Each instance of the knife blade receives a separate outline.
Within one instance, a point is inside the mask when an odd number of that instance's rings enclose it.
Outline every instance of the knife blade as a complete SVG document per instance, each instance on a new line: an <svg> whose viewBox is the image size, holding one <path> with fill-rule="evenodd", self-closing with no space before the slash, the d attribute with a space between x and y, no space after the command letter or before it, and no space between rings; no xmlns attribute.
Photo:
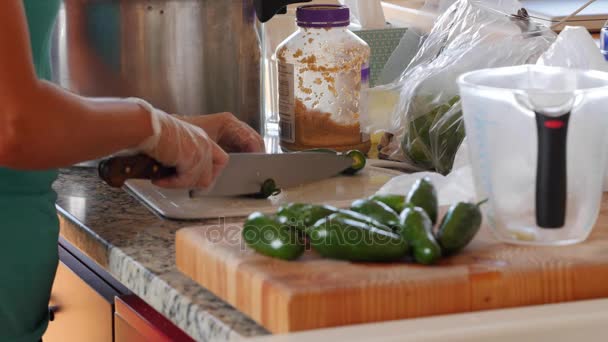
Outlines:
<svg viewBox="0 0 608 342"><path fill-rule="evenodd" d="M259 193L263 184L269 180L273 180L278 188L285 189L321 180L335 176L352 166L353 160L349 156L322 152L301 152L299 153L273 154L251 153L236 153L230 154L229 163L212 186L207 189L195 189L189 193L194 197L223 197L255 194ZM150 157L143 155L115 157L102 161L99 166L99 177L112 187L121 187L129 179L157 179L169 177L177 174L175 168L167 167L162 165Z"/></svg>
<svg viewBox="0 0 608 342"><path fill-rule="evenodd" d="M353 161L350 157L336 154L321 152L307 152L303 153L269 154L242 153L231 154L229 163L215 182L209 189L191 191L191 197L222 197L254 194L259 193L263 184L268 180L273 180L279 189L286 189L329 178L337 175L352 166Z"/></svg>

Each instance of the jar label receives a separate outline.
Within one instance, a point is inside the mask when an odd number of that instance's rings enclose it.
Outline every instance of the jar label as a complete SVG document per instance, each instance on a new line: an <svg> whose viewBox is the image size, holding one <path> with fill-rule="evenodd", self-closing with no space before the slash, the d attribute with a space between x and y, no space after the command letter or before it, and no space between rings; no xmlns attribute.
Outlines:
<svg viewBox="0 0 608 342"><path fill-rule="evenodd" d="M365 143L370 141L370 136L367 132L363 132L363 128L369 124L369 105L368 101L370 85L371 70L368 62L362 65L361 76L361 80L360 99L359 104L360 122L362 130L361 135L361 141Z"/></svg>
<svg viewBox="0 0 608 342"><path fill-rule="evenodd" d="M605 57L608 62L608 26L602 29L601 37L600 42L601 46L601 50Z"/></svg>
<svg viewBox="0 0 608 342"><path fill-rule="evenodd" d="M283 62L278 62L279 80L279 111L280 119L279 124L281 141L291 143L295 143L295 92L294 94L295 82L294 66L295 65Z"/></svg>

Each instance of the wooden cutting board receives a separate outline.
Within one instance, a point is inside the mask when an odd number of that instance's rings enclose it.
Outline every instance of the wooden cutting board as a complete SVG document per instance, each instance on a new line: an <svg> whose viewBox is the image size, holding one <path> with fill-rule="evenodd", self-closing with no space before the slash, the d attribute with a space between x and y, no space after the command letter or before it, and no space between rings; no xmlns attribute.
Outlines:
<svg viewBox="0 0 608 342"><path fill-rule="evenodd" d="M300 261L286 262L261 256L244 247L240 239L240 225L210 226L181 229L176 235L177 267L193 279L251 317L273 333L282 333L334 326L483 310L608 297L608 197L604 197L601 215L589 240L581 244L564 247L525 247L502 244L493 239L488 228L484 227L473 243L460 255L444 259L439 265L428 267L402 263L394 264L359 264L323 259L310 250Z"/></svg>
<svg viewBox="0 0 608 342"><path fill-rule="evenodd" d="M208 197L190 198L186 190L163 189L152 185L150 181L140 180L129 180L126 185L126 189L135 197L161 216L171 219L184 220L215 219L219 217L244 217L255 211L267 213L275 212L280 206L293 202L316 203L324 202L328 198L332 198L326 203L339 207L346 207L355 199L368 196L375 193L392 178L404 173L383 168L367 166L362 172L354 176L338 176L298 187L284 190L281 194L267 199L237 198L212 198Z"/></svg>

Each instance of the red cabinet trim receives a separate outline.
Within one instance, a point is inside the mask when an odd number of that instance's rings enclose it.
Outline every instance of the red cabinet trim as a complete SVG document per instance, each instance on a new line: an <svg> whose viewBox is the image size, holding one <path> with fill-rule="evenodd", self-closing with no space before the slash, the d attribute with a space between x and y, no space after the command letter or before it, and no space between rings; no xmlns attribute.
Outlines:
<svg viewBox="0 0 608 342"><path fill-rule="evenodd" d="M159 342L195 342L188 335L138 297L134 295L127 295L115 298L115 312L130 325L137 330L150 341Z"/></svg>

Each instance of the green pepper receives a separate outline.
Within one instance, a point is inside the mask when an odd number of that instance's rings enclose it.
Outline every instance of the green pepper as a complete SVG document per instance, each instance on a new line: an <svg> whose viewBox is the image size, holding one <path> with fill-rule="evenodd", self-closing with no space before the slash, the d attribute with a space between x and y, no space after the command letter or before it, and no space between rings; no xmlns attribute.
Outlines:
<svg viewBox="0 0 608 342"><path fill-rule="evenodd" d="M461 99L461 97L457 95L458 96L455 96L448 102L450 106L453 106L458 103Z"/></svg>
<svg viewBox="0 0 608 342"><path fill-rule="evenodd" d="M344 171L343 170L343 174L349 175L353 175L364 169L366 165L366 158L364 154L360 151L356 150L353 150L346 152L346 155L350 157L353 161L353 163L351 167Z"/></svg>
<svg viewBox="0 0 608 342"><path fill-rule="evenodd" d="M379 229L365 223L344 217L339 214L334 214L319 221L315 225L309 232L309 236L311 245L321 256L329 258L359 262L387 262L398 261L407 255L409 249L407 243L403 238L396 234Z"/></svg>
<svg viewBox="0 0 608 342"><path fill-rule="evenodd" d="M439 114L442 109L441 107L436 107L429 112L416 118L411 122L410 127L414 131L411 131L412 135L419 137L426 146L430 146L430 132L433 125Z"/></svg>
<svg viewBox="0 0 608 342"><path fill-rule="evenodd" d="M350 210L340 210L335 217L354 220L361 222L382 230L393 233L394 229L375 219L366 215Z"/></svg>
<svg viewBox="0 0 608 342"><path fill-rule="evenodd" d="M403 149L409 159L417 165L424 168L432 168L432 157L430 147L423 142L420 137L416 137L411 140L407 140L406 144L404 144Z"/></svg>
<svg viewBox="0 0 608 342"><path fill-rule="evenodd" d="M270 197L278 195L281 193L281 189L277 187L276 182L272 179L268 179L262 183L259 193L251 195L250 197L260 199L266 199Z"/></svg>
<svg viewBox="0 0 608 342"><path fill-rule="evenodd" d="M284 225L276 218L267 216L261 213L252 213L245 222L242 234L243 238L247 245L259 253L271 257L286 260L294 260L300 257L304 253L305 247L302 237L298 232Z"/></svg>
<svg viewBox="0 0 608 342"><path fill-rule="evenodd" d="M304 232L315 224L319 220L339 211L339 209L325 205L317 205L297 203L294 203L281 207L278 211L277 215L286 225Z"/></svg>
<svg viewBox="0 0 608 342"><path fill-rule="evenodd" d="M462 116L462 111L459 104L457 108L455 102L452 106L449 116L443 118L438 122L434 128L431 139L431 148L434 158L435 169L442 174L446 174L450 172L453 166L455 156L465 136L464 122Z"/></svg>
<svg viewBox="0 0 608 342"><path fill-rule="evenodd" d="M390 207L384 203L378 201L367 199L361 199L352 203L351 210L367 216L372 218L385 225L392 228L395 228L399 226L399 215Z"/></svg>
<svg viewBox="0 0 608 342"><path fill-rule="evenodd" d="M404 153L415 165L427 169L433 169L443 174L451 172L455 155L464 138L464 126L462 122L462 111L454 106L459 105L460 97L456 95L447 102L433 107L422 115L420 108L428 109L429 105L437 101L436 97L417 96L414 99L411 111L407 114L410 119L407 124L406 133L402 142L402 149Z"/></svg>
<svg viewBox="0 0 608 342"><path fill-rule="evenodd" d="M419 263L427 265L436 263L441 257L441 248L433 235L432 230L433 227L430 219L424 210L418 207L407 208L400 214L401 234L408 242L412 249L414 259Z"/></svg>
<svg viewBox="0 0 608 342"><path fill-rule="evenodd" d="M413 186L409 193L406 200L408 204L424 209L430 218L433 225L437 222L438 210L438 202L436 190L429 177L424 177L426 178L419 179Z"/></svg>
<svg viewBox="0 0 608 342"><path fill-rule="evenodd" d="M454 162L458 149L461 145L465 137L464 122L459 122L448 130L437 137L437 143L434 147L437 151L436 153L437 157L435 161L435 168L437 172L443 175L449 174L453 168Z"/></svg>
<svg viewBox="0 0 608 342"><path fill-rule="evenodd" d="M455 254L465 248L474 238L479 231L482 223L482 215L480 207L485 201L478 204L466 203L467 202L458 203L450 207L443 219L437 233L437 239L445 255Z"/></svg>
<svg viewBox="0 0 608 342"><path fill-rule="evenodd" d="M384 203L394 210L398 214L402 212L408 205L406 203L406 197L401 195L396 195L386 194L384 195L375 195L369 198L372 200Z"/></svg>

